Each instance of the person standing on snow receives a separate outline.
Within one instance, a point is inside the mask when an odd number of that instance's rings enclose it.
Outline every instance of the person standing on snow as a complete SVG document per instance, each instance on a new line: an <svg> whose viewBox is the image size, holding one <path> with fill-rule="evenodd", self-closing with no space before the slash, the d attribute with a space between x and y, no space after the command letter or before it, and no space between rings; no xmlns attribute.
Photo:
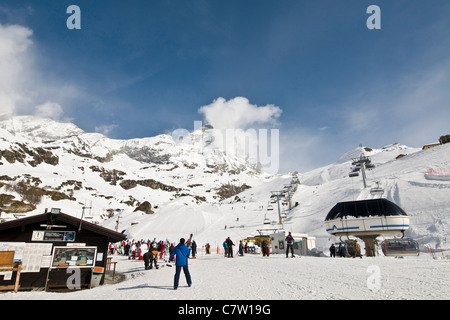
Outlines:
<svg viewBox="0 0 450 320"><path fill-rule="evenodd" d="M228 257L234 258L233 257L233 248L231 248L235 245L234 244L230 238L229 236L226 240L227 245L228 249Z"/></svg>
<svg viewBox="0 0 450 320"><path fill-rule="evenodd" d="M345 257L344 248L342 244L343 243L339 243L338 250L337 248L338 252L338 256L341 257Z"/></svg>
<svg viewBox="0 0 450 320"><path fill-rule="evenodd" d="M169 261L173 261L173 258L172 260L171 256L175 247L173 243L170 243L169 250Z"/></svg>
<svg viewBox="0 0 450 320"><path fill-rule="evenodd" d="M136 245L133 241L130 251L129 258L130 260L130 256L132 259L135 259L136 251Z"/></svg>
<svg viewBox="0 0 450 320"><path fill-rule="evenodd" d="M354 257L359 256L361 258L362 258L361 251L359 244L358 245L357 240L354 240L354 254L353 258L356 258Z"/></svg>
<svg viewBox="0 0 450 320"><path fill-rule="evenodd" d="M129 256L130 246L129 242L128 240L124 248L124 255Z"/></svg>
<svg viewBox="0 0 450 320"><path fill-rule="evenodd" d="M196 257L197 245L195 241L192 241L191 247L192 253L192 258L195 259Z"/></svg>
<svg viewBox="0 0 450 320"><path fill-rule="evenodd" d="M240 256L243 256L244 254L244 247L242 241L243 240L240 240L238 252Z"/></svg>
<svg viewBox="0 0 450 320"><path fill-rule="evenodd" d="M261 247L263 256L267 256L268 258L269 254L269 251L268 244L266 240L263 240L261 244Z"/></svg>
<svg viewBox="0 0 450 320"><path fill-rule="evenodd" d="M188 259L190 252L189 248L185 244L185 239L181 238L179 243L174 249L170 257L171 261L176 255L176 270L174 278L174 291L178 288L180 273L182 268L185 275L188 286L191 288L192 282L188 267Z"/></svg>
<svg viewBox="0 0 450 320"><path fill-rule="evenodd" d="M223 243L224 252L224 256L227 257L228 257L228 246L227 241L226 239Z"/></svg>
<svg viewBox="0 0 450 320"><path fill-rule="evenodd" d="M332 243L329 249L330 253L330 257L335 257L336 255L336 248L334 244L335 243Z"/></svg>
<svg viewBox="0 0 450 320"><path fill-rule="evenodd" d="M165 248L165 245L163 241L160 241L158 245L159 257L161 259L163 259L164 252Z"/></svg>
<svg viewBox="0 0 450 320"><path fill-rule="evenodd" d="M294 240L293 236L292 236L290 231L288 235L285 239L285 240L287 244L286 254L286 258L288 258L289 251L291 251L291 257L294 257L294 252L293 248Z"/></svg>

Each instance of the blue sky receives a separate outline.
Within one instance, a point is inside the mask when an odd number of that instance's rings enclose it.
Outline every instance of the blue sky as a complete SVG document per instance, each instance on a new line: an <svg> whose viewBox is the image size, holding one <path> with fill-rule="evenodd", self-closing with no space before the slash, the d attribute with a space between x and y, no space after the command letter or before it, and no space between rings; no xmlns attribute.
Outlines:
<svg viewBox="0 0 450 320"><path fill-rule="evenodd" d="M69 120L88 132L100 131L112 138L124 139L153 136L180 128L192 130L196 120L208 120L199 110L220 98L231 101L237 97L245 97L248 102L241 109L244 115L251 105L261 111L267 106L274 106L278 110L257 123L248 122L246 127L263 126L280 129L280 171L296 170L303 171L333 162L342 154L362 144L376 149L397 141L415 147L437 140L441 135L450 133L450 2L446 0L292 0L172 0L135 0L131 1L99 0L39 0L3 0L0 4L0 53L3 78L0 82L0 102L5 110L20 114L37 114L37 110L53 110L52 116L61 120ZM81 8L81 30L70 30L66 27L67 7L74 4ZM366 27L367 7L374 4L381 8L381 30L370 30ZM223 118L231 114L222 110Z"/></svg>

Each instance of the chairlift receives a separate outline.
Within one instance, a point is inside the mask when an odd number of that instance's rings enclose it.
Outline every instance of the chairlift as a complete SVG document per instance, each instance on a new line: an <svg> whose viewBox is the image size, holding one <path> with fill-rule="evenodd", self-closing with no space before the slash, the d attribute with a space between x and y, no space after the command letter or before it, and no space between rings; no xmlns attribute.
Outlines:
<svg viewBox="0 0 450 320"><path fill-rule="evenodd" d="M270 218L269 220L265 215L265 217L263 223L263 224L268 225L266 224L271 224Z"/></svg>
<svg viewBox="0 0 450 320"><path fill-rule="evenodd" d="M325 219L326 231L335 236L350 235L356 236L393 235L406 231L409 227L409 217L406 212L394 203L384 198L339 202L329 212Z"/></svg>
<svg viewBox="0 0 450 320"><path fill-rule="evenodd" d="M373 195L382 195L384 193L384 189L379 186L379 182L377 182L377 187L373 187L370 189L370 193Z"/></svg>
<svg viewBox="0 0 450 320"><path fill-rule="evenodd" d="M366 169L371 169L375 168L375 165L371 163L367 163L366 165Z"/></svg>
<svg viewBox="0 0 450 320"><path fill-rule="evenodd" d="M272 205L270 203L267 207L267 210L270 211L274 210Z"/></svg>
<svg viewBox="0 0 450 320"><path fill-rule="evenodd" d="M381 244L382 251L385 256L419 256L419 247L418 242L412 239L408 238L394 238L392 239L388 239L384 240Z"/></svg>
<svg viewBox="0 0 450 320"><path fill-rule="evenodd" d="M384 189L382 188L371 188L370 193L373 195L382 195L384 193Z"/></svg>
<svg viewBox="0 0 450 320"><path fill-rule="evenodd" d="M349 175L349 177L355 177L359 176L359 172L351 172L347 175Z"/></svg>
<svg viewBox="0 0 450 320"><path fill-rule="evenodd" d="M354 240L347 239L349 240L345 240L343 244L343 252L345 257L351 257L355 256L356 250L355 252Z"/></svg>

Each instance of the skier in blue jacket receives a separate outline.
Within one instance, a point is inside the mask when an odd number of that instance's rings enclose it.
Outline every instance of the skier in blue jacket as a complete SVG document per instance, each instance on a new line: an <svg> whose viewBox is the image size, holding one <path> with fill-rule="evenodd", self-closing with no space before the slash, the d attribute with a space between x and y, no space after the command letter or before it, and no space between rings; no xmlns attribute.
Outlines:
<svg viewBox="0 0 450 320"><path fill-rule="evenodd" d="M176 290L178 286L180 274L182 268L185 275L188 286L190 287L192 283L191 278L188 267L188 259L190 252L189 248L184 244L186 239L181 238L179 243L174 249L170 257L171 261L176 255L176 270L174 278L174 289Z"/></svg>

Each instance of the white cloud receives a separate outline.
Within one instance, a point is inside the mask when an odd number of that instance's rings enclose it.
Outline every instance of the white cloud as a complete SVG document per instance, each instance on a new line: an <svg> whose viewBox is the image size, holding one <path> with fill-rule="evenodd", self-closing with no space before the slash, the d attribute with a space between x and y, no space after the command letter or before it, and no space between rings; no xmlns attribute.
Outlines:
<svg viewBox="0 0 450 320"><path fill-rule="evenodd" d="M34 114L35 116L43 118L47 118L52 119L58 121L58 120L62 120L62 117L64 113L63 109L58 103L47 101L49 102L47 102L36 107L36 110Z"/></svg>
<svg viewBox="0 0 450 320"><path fill-rule="evenodd" d="M105 136L109 137L109 136L117 127L117 125L113 124L109 125L105 125L97 126L95 128L95 132L103 134Z"/></svg>
<svg viewBox="0 0 450 320"><path fill-rule="evenodd" d="M0 116L21 115L32 115L44 118L49 118L58 121L69 121L73 120L64 116L64 108L61 106L81 95L78 87L67 82L52 78L52 75L47 73L45 75L39 69L39 65L36 61L40 59L33 49L33 43L32 39L33 31L26 27L19 25L4 25L0 23Z"/></svg>
<svg viewBox="0 0 450 320"><path fill-rule="evenodd" d="M0 114L13 113L23 98L20 92L22 91L24 82L28 74L28 50L32 43L31 37L33 33L29 28L17 25L5 25L0 24L0 109Z"/></svg>
<svg viewBox="0 0 450 320"><path fill-rule="evenodd" d="M17 55L27 50L27 49L32 43L30 38L33 33L32 30L22 26L16 25L10 25L4 26L0 24L0 56L3 59L9 59L13 58Z"/></svg>
<svg viewBox="0 0 450 320"><path fill-rule="evenodd" d="M250 103L248 99L244 97L238 97L228 100L221 97L212 102L211 104L202 107L197 111L204 115L206 121L216 129L247 129L253 126L270 125L274 125L282 112L280 108L272 104L269 104L265 106L258 106Z"/></svg>
<svg viewBox="0 0 450 320"><path fill-rule="evenodd" d="M230 155L234 155L246 160L250 163L256 164L255 160L261 165L264 171L274 173L279 170L279 138L278 129L273 129L267 130L269 126L274 126L282 111L279 107L271 104L261 107L256 105L250 104L248 99L243 97L237 97L228 101L223 98L218 98L208 105L202 107L197 111L204 115L206 122L210 124L214 129L212 133L213 138L208 150L203 151L208 152L217 148L225 151Z"/></svg>

